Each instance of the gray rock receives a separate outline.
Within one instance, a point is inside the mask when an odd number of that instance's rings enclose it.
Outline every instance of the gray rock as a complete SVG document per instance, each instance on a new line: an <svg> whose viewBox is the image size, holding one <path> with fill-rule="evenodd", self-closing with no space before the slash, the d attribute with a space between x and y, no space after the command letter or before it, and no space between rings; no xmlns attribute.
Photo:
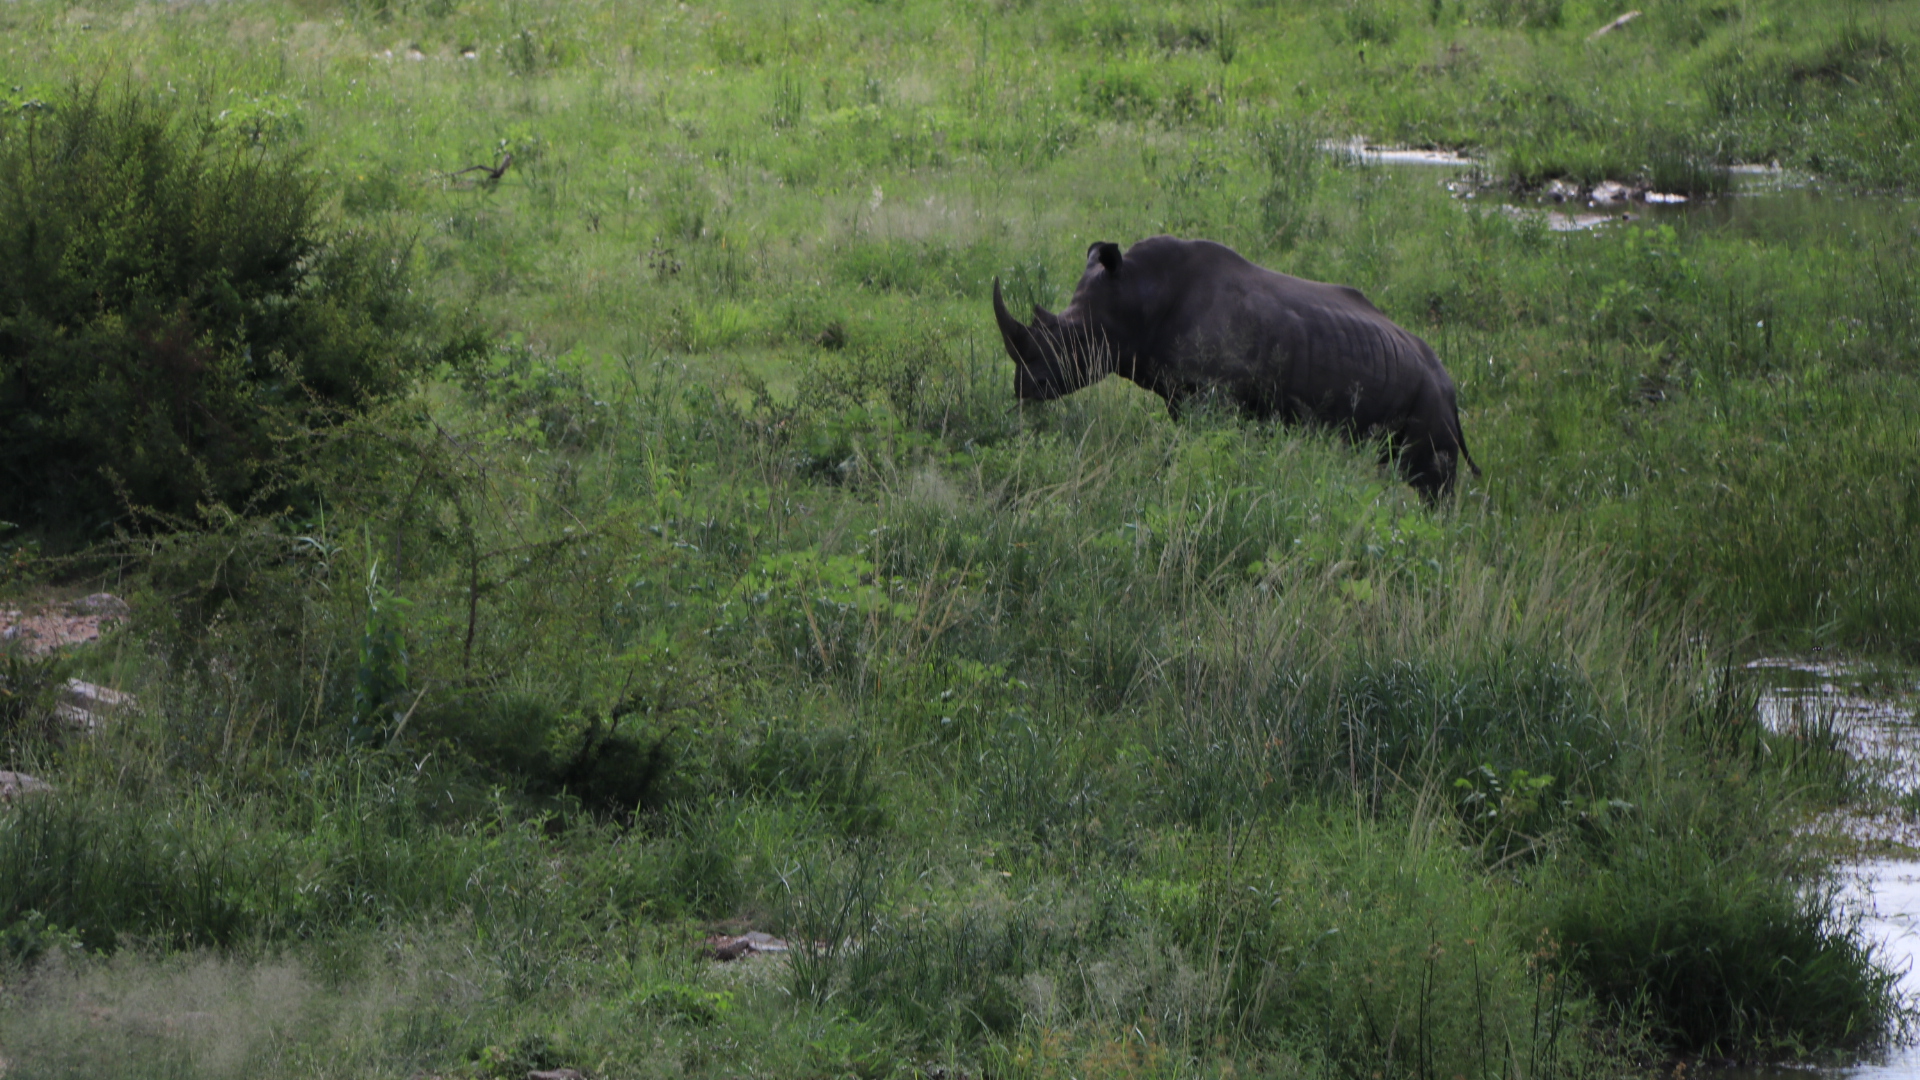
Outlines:
<svg viewBox="0 0 1920 1080"><path fill-rule="evenodd" d="M1616 181L1608 180L1595 186L1589 196L1590 205L1604 206L1626 201L1634 195L1634 189Z"/></svg>
<svg viewBox="0 0 1920 1080"><path fill-rule="evenodd" d="M1556 203L1579 200L1580 189L1577 185L1561 179L1556 179L1549 182L1543 192L1546 197Z"/></svg>
<svg viewBox="0 0 1920 1080"><path fill-rule="evenodd" d="M709 937L706 942L706 953L709 958L721 961L731 961L755 954L782 954L790 951L790 946L786 941L763 932L753 931L739 936L719 935Z"/></svg>
<svg viewBox="0 0 1920 1080"><path fill-rule="evenodd" d="M99 591L75 602L70 606L76 614L96 615L104 617L117 618L126 617L130 611L129 605L123 600L109 593Z"/></svg>
<svg viewBox="0 0 1920 1080"><path fill-rule="evenodd" d="M71 726L90 731L98 728L113 715L136 707L137 701L134 695L77 679L68 679L60 694L61 700L54 708L55 716Z"/></svg>
<svg viewBox="0 0 1920 1080"><path fill-rule="evenodd" d="M18 796L38 792L49 792L53 790L53 785L29 775L10 771L0 771L0 800L10 800Z"/></svg>

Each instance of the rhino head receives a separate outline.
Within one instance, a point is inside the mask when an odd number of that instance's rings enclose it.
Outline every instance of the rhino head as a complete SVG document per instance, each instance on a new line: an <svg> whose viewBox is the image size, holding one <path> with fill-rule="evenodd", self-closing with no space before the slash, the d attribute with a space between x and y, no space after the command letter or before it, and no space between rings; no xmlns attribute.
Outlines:
<svg viewBox="0 0 1920 1080"><path fill-rule="evenodd" d="M1007 310L997 276L993 285L993 306L1005 347L1016 365L1015 389L1018 400L1053 400L1097 382L1113 370L1113 352L1103 329L1083 313L1087 283L1084 278L1072 304L1058 316L1034 304L1031 323L1023 324ZM1114 270L1118 264L1118 248L1111 244L1095 244L1089 251L1089 276L1111 259Z"/></svg>

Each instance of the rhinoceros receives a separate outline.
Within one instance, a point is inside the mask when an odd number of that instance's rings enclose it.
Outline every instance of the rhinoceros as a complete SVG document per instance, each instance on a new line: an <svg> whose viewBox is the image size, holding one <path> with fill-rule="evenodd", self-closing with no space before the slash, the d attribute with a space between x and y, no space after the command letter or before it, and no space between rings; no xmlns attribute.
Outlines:
<svg viewBox="0 0 1920 1080"><path fill-rule="evenodd" d="M1383 437L1407 481L1430 501L1451 490L1461 458L1479 475L1463 441L1453 382L1427 343L1393 323L1354 288L1305 280L1262 268L1220 243L1156 235L1123 251L1113 242L1095 242L1088 250L1086 269L1067 308L1056 316L1035 304L1031 324L1022 324L1008 312L996 277L993 287L994 310L1006 349L1016 363L1015 393L1020 400L1052 400L1116 373L1161 396L1177 420L1184 402L1201 392L1219 391L1252 417L1331 426L1354 438Z"/></svg>

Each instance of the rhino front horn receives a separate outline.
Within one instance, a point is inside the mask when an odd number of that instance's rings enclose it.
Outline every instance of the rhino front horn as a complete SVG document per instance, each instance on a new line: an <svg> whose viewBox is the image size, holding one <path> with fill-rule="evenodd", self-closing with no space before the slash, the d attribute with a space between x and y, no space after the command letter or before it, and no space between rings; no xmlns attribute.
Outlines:
<svg viewBox="0 0 1920 1080"><path fill-rule="evenodd" d="M1030 363L1030 358L1039 351L1030 330L1011 315L1005 304L997 275L993 283L993 302L996 319L1003 336L1003 342L1010 355L1017 363Z"/></svg>

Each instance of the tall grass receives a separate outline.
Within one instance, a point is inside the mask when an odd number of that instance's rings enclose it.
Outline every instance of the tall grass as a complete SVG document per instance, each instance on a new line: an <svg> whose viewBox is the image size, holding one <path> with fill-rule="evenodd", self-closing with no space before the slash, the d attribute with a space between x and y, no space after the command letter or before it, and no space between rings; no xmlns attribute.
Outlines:
<svg viewBox="0 0 1920 1080"><path fill-rule="evenodd" d="M1656 603L1620 590L1609 560L1550 545L1515 544L1510 527L1470 506L1435 514L1334 439L1250 426L1203 410L1178 426L1118 386L959 447L926 427L987 430L960 394L938 410L728 398L649 369L608 398L589 445L538 487L504 463L561 430L567 382L459 406L438 429L391 428L390 439L426 440L402 473L370 472L359 454L338 462L366 526L355 542L281 534L280 550L325 559L279 571L266 535L218 585L180 593L147 632L177 687L120 730L67 750L68 793L12 807L0 822L6 903L23 955L143 946L252 948L448 922L465 927L508 1000L604 990L568 988L602 928L737 914L784 930L797 942L790 968L797 998L863 1023L878 1023L891 1054L1013 1047L1048 1024L1098 1042L1105 1026L1145 1009L1165 1053L1283 1053L1418 1074L1479 1059L1488 1038L1530 1071L1581 1071L1597 1027L1643 1020L1605 1009L1580 980L1648 957L1604 961L1580 951L1609 931L1554 913L1610 880L1601 868L1618 843L1663 849L1698 830L1666 809L1713 752L1683 722L1702 692L1679 623ZM1769 1012L1766 1027L1718 1016L1653 1028L1679 1046L1770 1046L1870 1032L1883 999L1836 992L1834 1012L1772 1017L1783 992L1766 978L1725 988L1738 1016ZM1276 920L1236 882L1311 878L1323 866L1361 875L1336 895L1384 904L1390 881L1409 891L1347 926L1338 913ZM1734 922L1759 903L1792 904L1805 870L1764 846L1751 858L1750 901L1701 916ZM926 402L927 386L968 387L965 356L883 353ZM1291 974L1260 965L1341 925L1338 949ZM180 538L155 553L156 583L210 543L237 557L233 537ZM1864 953L1816 933L1836 980L1863 978ZM1521 872L1525 886L1481 911L1476 874ZM797 451L823 426L845 440L845 468ZM456 414L476 423L457 462L435 458ZM1771 757L1728 765L1764 792ZM1719 818L1710 833L1740 847L1747 819ZM299 611L310 636L262 635ZM369 679L393 683L369 722ZM656 745L651 765L608 748Z"/></svg>

